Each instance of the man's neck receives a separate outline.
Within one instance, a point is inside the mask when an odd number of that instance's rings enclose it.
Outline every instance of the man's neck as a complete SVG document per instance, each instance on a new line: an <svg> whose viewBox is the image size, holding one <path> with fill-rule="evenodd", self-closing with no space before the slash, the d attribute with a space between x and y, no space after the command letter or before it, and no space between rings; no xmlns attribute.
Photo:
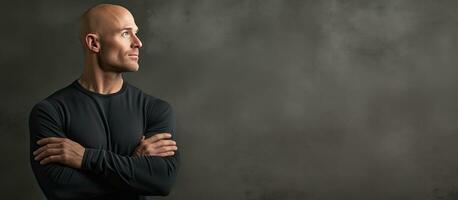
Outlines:
<svg viewBox="0 0 458 200"><path fill-rule="evenodd" d="M123 83L122 73L110 72L105 72L95 67L85 67L83 73L78 81L82 87L90 91L101 94L110 94L115 93L121 90Z"/></svg>

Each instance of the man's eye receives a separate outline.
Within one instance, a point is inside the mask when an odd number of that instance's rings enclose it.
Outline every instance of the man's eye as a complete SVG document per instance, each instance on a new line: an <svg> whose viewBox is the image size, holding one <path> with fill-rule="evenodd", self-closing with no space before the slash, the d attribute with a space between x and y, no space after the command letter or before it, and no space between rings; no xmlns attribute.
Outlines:
<svg viewBox="0 0 458 200"><path fill-rule="evenodd" d="M126 37L130 34L127 32L123 32L122 35L122 37Z"/></svg>

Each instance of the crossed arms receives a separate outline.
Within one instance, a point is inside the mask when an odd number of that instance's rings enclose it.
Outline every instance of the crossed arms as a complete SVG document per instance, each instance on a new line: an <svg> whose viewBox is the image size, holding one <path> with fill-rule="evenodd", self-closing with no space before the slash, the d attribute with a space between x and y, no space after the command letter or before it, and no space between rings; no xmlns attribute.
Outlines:
<svg viewBox="0 0 458 200"><path fill-rule="evenodd" d="M170 191L171 187L174 182L178 168L179 155L173 136L169 133L160 133L147 138L142 138L132 156L124 156L102 149L85 148L76 142L68 139L62 131L56 110L48 101L42 101L33 108L29 119L31 160L32 168L40 186L49 199L62 199L87 198L113 194L122 192L139 195L167 195ZM171 113L170 108L166 107L165 113ZM148 131L156 132L153 128ZM163 119L170 120L170 116Z"/></svg>
<svg viewBox="0 0 458 200"><path fill-rule="evenodd" d="M79 144L67 138L55 137L42 138L36 143L42 146L33 152L34 160L39 161L43 165L50 163L59 163L77 169L81 169L85 148ZM173 156L177 149L176 142L170 139L172 135L169 133L160 133L146 139L144 135L132 156L161 156L159 157Z"/></svg>

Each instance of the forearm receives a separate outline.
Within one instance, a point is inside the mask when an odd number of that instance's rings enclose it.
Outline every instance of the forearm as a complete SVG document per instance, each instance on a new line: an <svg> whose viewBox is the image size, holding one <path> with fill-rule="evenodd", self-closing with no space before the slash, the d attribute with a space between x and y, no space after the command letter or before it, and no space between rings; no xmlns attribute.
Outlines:
<svg viewBox="0 0 458 200"><path fill-rule="evenodd" d="M32 158L30 158L31 167L41 188L48 199L81 199L105 195L116 192L116 190L99 177L86 172L59 164L50 164L42 165L37 161Z"/></svg>
<svg viewBox="0 0 458 200"><path fill-rule="evenodd" d="M65 137L58 118L58 114L50 103L46 101L43 101L36 105L31 111L29 119L30 143L29 149L30 157L30 165L40 187L48 199L83 199L116 192L109 184L106 184L104 180L89 173L64 165L56 163L50 163L45 165L39 164L40 160L35 160L32 152L36 151L41 146L36 143L39 139L50 137Z"/></svg>
<svg viewBox="0 0 458 200"><path fill-rule="evenodd" d="M164 156L158 157L141 153L142 156L128 157L119 155L115 153L100 149L96 149L84 148L79 144L67 138L55 137L49 137L38 140L37 144L42 146L33 152L34 160L40 164L50 167L46 164L57 163L70 167L70 169L63 168L62 170L57 169L57 171L69 171L70 176L73 174L72 170L86 169L84 172L107 180L107 184L119 191L133 194L154 195L164 195L168 194L175 177L177 162L177 157ZM167 134L159 134L147 140L143 140L139 147L146 147L146 153L154 152L158 149L149 149L148 146L157 146L160 150L174 153L171 149L176 150L176 146L161 146L161 144L175 143L172 141L160 140L159 136L171 134ZM150 141L154 141L159 140L150 144ZM51 174L51 178L56 175ZM32 147L31 149L37 149ZM61 175L61 173L56 174Z"/></svg>
<svg viewBox="0 0 458 200"><path fill-rule="evenodd" d="M87 148L84 155L82 165L82 169L110 180L110 182L117 188L123 188L129 192L145 195L167 195L175 181L179 163L179 157L178 153L173 156L164 157L150 156L135 156L137 157L122 156L112 152L100 149L93 149Z"/></svg>

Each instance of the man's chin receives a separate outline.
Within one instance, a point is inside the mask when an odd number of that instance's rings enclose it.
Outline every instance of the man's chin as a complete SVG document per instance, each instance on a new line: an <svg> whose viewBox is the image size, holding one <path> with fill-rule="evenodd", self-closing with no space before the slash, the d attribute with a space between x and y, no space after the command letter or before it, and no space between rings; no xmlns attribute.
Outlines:
<svg viewBox="0 0 458 200"><path fill-rule="evenodd" d="M137 72L139 70L139 66L137 64L136 68L135 66L131 72Z"/></svg>
<svg viewBox="0 0 458 200"><path fill-rule="evenodd" d="M139 67L138 65L135 65L131 66L126 66L120 69L120 72L137 72L139 68Z"/></svg>

